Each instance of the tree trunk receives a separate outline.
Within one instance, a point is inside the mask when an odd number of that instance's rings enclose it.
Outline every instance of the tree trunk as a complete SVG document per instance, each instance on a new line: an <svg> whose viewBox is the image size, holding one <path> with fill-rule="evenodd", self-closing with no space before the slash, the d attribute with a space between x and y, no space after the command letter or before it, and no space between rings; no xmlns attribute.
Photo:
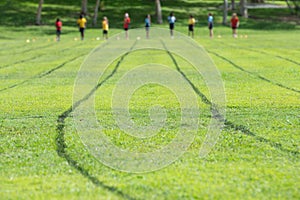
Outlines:
<svg viewBox="0 0 300 200"><path fill-rule="evenodd" d="M228 12L227 14L228 10L228 0L224 0L224 4L223 8L224 6L223 11L223 20L222 24L225 25L227 24L227 16Z"/></svg>
<svg viewBox="0 0 300 200"><path fill-rule="evenodd" d="M81 13L85 15L87 14L87 0L82 0L82 2Z"/></svg>
<svg viewBox="0 0 300 200"><path fill-rule="evenodd" d="M100 0L96 0L96 4L94 12L93 26L95 27L97 24L98 12L100 4Z"/></svg>
<svg viewBox="0 0 300 200"><path fill-rule="evenodd" d="M244 18L248 18L248 11L246 6L247 4L247 0L241 0L240 3L240 12L241 16L246 17Z"/></svg>
<svg viewBox="0 0 300 200"><path fill-rule="evenodd" d="M231 0L231 9L234 10L235 10L235 0Z"/></svg>
<svg viewBox="0 0 300 200"><path fill-rule="evenodd" d="M291 1L293 2L294 6L295 13L297 16L300 10L300 1L298 0L299 1L296 0Z"/></svg>
<svg viewBox="0 0 300 200"><path fill-rule="evenodd" d="M157 22L158 24L162 24L163 23L162 14L161 5L160 0L155 0L156 6L156 10Z"/></svg>
<svg viewBox="0 0 300 200"><path fill-rule="evenodd" d="M41 20L42 8L44 1L45 0L40 0L39 3L37 11L36 20L36 25L41 25Z"/></svg>

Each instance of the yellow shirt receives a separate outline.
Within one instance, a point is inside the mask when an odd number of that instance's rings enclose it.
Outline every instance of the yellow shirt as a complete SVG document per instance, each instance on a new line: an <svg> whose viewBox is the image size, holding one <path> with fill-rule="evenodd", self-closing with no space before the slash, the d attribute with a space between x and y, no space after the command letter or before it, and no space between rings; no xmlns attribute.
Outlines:
<svg viewBox="0 0 300 200"><path fill-rule="evenodd" d="M194 25L195 23L195 19L194 18L190 18L188 23L190 24L188 25Z"/></svg>
<svg viewBox="0 0 300 200"><path fill-rule="evenodd" d="M85 28L85 25L87 21L85 18L81 18L83 19L79 19L77 20L77 24L78 24L80 28Z"/></svg>
<svg viewBox="0 0 300 200"><path fill-rule="evenodd" d="M109 27L109 25L107 21L105 20L103 20L102 23L102 29L108 31Z"/></svg>

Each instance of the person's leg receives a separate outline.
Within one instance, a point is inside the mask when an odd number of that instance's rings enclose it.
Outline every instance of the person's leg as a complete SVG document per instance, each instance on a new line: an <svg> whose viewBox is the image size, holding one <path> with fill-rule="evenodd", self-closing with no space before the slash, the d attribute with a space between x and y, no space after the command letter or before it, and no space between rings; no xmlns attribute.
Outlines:
<svg viewBox="0 0 300 200"><path fill-rule="evenodd" d="M172 38L173 36L173 34L174 24L170 23L170 34Z"/></svg>
<svg viewBox="0 0 300 200"><path fill-rule="evenodd" d="M57 29L56 34L56 41L59 41L59 31Z"/></svg>
<svg viewBox="0 0 300 200"><path fill-rule="evenodd" d="M210 23L209 28L210 31L209 31L211 39L213 36L213 25L214 24Z"/></svg>
<svg viewBox="0 0 300 200"><path fill-rule="evenodd" d="M233 28L233 37L236 38L237 36L236 32L236 28Z"/></svg>
<svg viewBox="0 0 300 200"><path fill-rule="evenodd" d="M81 38L81 40L84 40L84 28L80 28Z"/></svg>
<svg viewBox="0 0 300 200"><path fill-rule="evenodd" d="M191 26L192 38L194 38L194 26L192 24Z"/></svg>
<svg viewBox="0 0 300 200"><path fill-rule="evenodd" d="M145 28L146 32L146 37L148 40L149 36L149 27L146 26Z"/></svg>

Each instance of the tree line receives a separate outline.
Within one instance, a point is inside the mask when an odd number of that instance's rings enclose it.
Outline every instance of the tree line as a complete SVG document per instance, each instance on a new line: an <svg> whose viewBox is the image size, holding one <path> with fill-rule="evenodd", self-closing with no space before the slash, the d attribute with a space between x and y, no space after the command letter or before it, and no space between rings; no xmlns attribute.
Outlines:
<svg viewBox="0 0 300 200"><path fill-rule="evenodd" d="M161 3L162 0L150 0L155 2L154 7L155 7L157 23L162 25L163 21ZM292 11L292 14L298 14L300 11L300 0L285 0L288 6ZM239 2L239 6L240 10L239 11L240 15L247 18L248 16L247 4L247 0L240 0ZM39 0L37 12L36 17L36 25L41 25L42 15L42 9L44 2L44 0ZM97 22L99 8L101 4L101 0L95 0L95 5L93 17L93 25L96 26ZM226 24L229 7L228 4L228 0L223 0L223 24ZM88 11L88 0L81 0L81 14L87 15ZM236 0L230 0L231 2L231 10L235 10ZM252 3L264 3L264 0L248 0Z"/></svg>

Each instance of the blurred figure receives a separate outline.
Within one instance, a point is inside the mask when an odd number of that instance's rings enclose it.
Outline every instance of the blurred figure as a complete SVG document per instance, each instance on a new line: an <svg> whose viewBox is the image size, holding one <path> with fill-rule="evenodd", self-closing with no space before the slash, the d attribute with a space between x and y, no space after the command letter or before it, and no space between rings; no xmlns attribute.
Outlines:
<svg viewBox="0 0 300 200"><path fill-rule="evenodd" d="M103 34L103 38L108 39L108 36L109 24L108 20L106 16L103 17L102 26Z"/></svg>
<svg viewBox="0 0 300 200"><path fill-rule="evenodd" d="M151 24L151 18L150 14L148 14L145 19L145 23L146 35L147 40L149 37L149 32Z"/></svg>
<svg viewBox="0 0 300 200"><path fill-rule="evenodd" d="M237 29L239 25L239 18L238 18L236 13L234 13L232 14L231 23L232 33L234 38L237 38Z"/></svg>
<svg viewBox="0 0 300 200"><path fill-rule="evenodd" d="M190 33L192 33L192 37L194 37L194 28L195 22L196 22L194 17L192 16L194 15L190 15L188 23L188 32L189 30L188 34L190 37Z"/></svg>
<svg viewBox="0 0 300 200"><path fill-rule="evenodd" d="M62 28L62 23L59 18L57 18L56 23L56 34L57 38L56 36L56 41L60 41L61 30Z"/></svg>
<svg viewBox="0 0 300 200"><path fill-rule="evenodd" d="M124 18L124 22L123 26L125 31L125 35L126 39L129 39L129 35L128 32L129 26L131 22L130 18L128 13L125 13Z"/></svg>
<svg viewBox="0 0 300 200"><path fill-rule="evenodd" d="M81 34L81 40L84 40L84 33L86 26L87 20L82 16L84 15L80 15L79 19L77 21L78 27L79 25L79 30Z"/></svg>
<svg viewBox="0 0 300 200"><path fill-rule="evenodd" d="M176 18L177 17L175 17L173 12L172 11L168 17L169 26L170 30L170 34L173 39L173 34L174 36L173 31L175 26Z"/></svg>
<svg viewBox="0 0 300 200"><path fill-rule="evenodd" d="M208 22L209 34L210 38L213 38L213 18L212 13L209 13L208 16Z"/></svg>

